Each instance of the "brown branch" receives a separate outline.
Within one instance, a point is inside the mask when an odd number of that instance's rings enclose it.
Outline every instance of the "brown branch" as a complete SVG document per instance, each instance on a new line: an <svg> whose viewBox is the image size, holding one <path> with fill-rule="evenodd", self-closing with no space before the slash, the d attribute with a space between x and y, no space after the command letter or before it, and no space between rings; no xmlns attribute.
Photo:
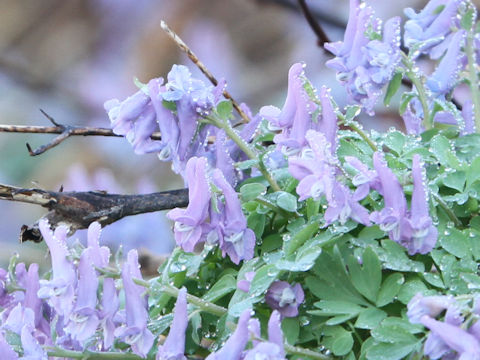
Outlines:
<svg viewBox="0 0 480 360"><path fill-rule="evenodd" d="M105 226L128 216L170 209L177 207L184 207L188 205L188 189L183 189L139 195L131 195L111 194L101 191L75 192L56 192L33 188L29 189L0 184L0 200L5 200L21 202L39 205L50 210L43 218L47 219L53 229L62 224L67 225L72 233L79 229L86 229L92 222L96 221ZM37 222L30 227L23 224L20 236L20 242L31 240L39 243L42 239Z"/></svg>
<svg viewBox="0 0 480 360"><path fill-rule="evenodd" d="M330 42L330 40L320 24L310 10L305 0L297 0L303 14L309 25L317 37L317 45L323 49L324 49L324 44Z"/></svg>
<svg viewBox="0 0 480 360"><path fill-rule="evenodd" d="M161 21L161 27L166 33L189 58L200 70L209 80L214 86L218 86L218 81L215 77L181 38L172 30L168 26L165 21ZM249 116L243 111L238 103L226 89L224 89L223 94L225 97L231 101L233 106L237 112L242 118L244 123L248 123L250 120Z"/></svg>

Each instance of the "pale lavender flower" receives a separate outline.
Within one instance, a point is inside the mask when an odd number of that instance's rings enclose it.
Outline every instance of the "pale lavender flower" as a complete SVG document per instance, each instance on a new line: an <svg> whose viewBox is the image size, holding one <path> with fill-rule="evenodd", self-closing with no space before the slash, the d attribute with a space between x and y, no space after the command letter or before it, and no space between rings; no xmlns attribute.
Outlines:
<svg viewBox="0 0 480 360"><path fill-rule="evenodd" d="M176 208L167 213L167 217L175 222L174 229L176 243L186 251L191 252L197 243L201 240L203 232L201 225L207 220L211 195L209 183L207 177L207 159L203 157L200 158L194 157L187 162L186 171L186 178L189 188L189 204L187 209L182 209Z"/></svg>
<svg viewBox="0 0 480 360"><path fill-rule="evenodd" d="M426 178L418 153L413 156L412 173L414 185L411 202L411 209L408 216L402 219L402 238L400 242L403 246L407 248L409 254L412 255L418 253L425 254L431 251L435 245L438 235L438 231L434 225L429 213L428 198L428 191L426 183Z"/></svg>
<svg viewBox="0 0 480 360"><path fill-rule="evenodd" d="M335 181L335 168L332 166L336 160L333 156L330 149L331 145L322 133L312 130L307 130L306 138L310 147L302 150L300 156L290 157L288 170L292 176L300 181L296 189L300 202L310 197L317 200L323 195L326 195L328 200L332 192Z"/></svg>
<svg viewBox="0 0 480 360"><path fill-rule="evenodd" d="M438 358L444 355L448 349L455 351L459 355L459 359L465 360L467 359L472 360L480 358L480 341L460 327L446 322L438 321L426 315L421 318L421 323L432 331L430 332L443 342L443 344L436 341L430 343L426 342L424 350L425 355L429 356L432 358ZM440 346L440 352L438 346L444 344L449 348L445 349L445 346Z"/></svg>
<svg viewBox="0 0 480 360"><path fill-rule="evenodd" d="M472 134L476 132L476 130L473 107L474 106L471 100L467 100L463 105L462 110L462 114L464 121L464 125L463 129L461 129L460 133L463 137L463 135Z"/></svg>
<svg viewBox="0 0 480 360"><path fill-rule="evenodd" d="M20 334L23 351L23 356L18 360L48 360L47 353L43 349L35 338L32 333L33 329L30 325L25 325L22 329Z"/></svg>
<svg viewBox="0 0 480 360"><path fill-rule="evenodd" d="M427 79L426 84L431 91L437 96L446 94L452 90L457 81L459 72L461 71L464 66L464 61L465 55L460 51L465 41L467 31L461 30L455 33L448 47L448 49L445 55L440 62L433 74Z"/></svg>
<svg viewBox="0 0 480 360"><path fill-rule="evenodd" d="M378 175L375 170L370 170L368 166L361 162L358 158L351 156L345 156L346 164L356 171L356 173L352 179L352 183L356 188L354 196L359 199L363 199L367 196L371 188L381 193L381 186L380 181Z"/></svg>
<svg viewBox="0 0 480 360"><path fill-rule="evenodd" d="M332 192L328 200L328 207L324 214L326 225L332 224L333 222L338 221L343 224L350 218L366 226L370 226L369 214L366 208L359 204L359 200L363 199L363 194L352 194L349 188L340 183L336 182L333 187Z"/></svg>
<svg viewBox="0 0 480 360"><path fill-rule="evenodd" d="M390 170L386 164L382 154L375 152L373 158L374 168L379 176L382 188L382 193L384 196L384 208L379 212L375 211L370 216L370 220L379 225L382 230L389 232L389 237L394 241L399 242L401 238L401 225L402 219L406 216L407 208L407 203L403 191L403 189L394 173Z"/></svg>
<svg viewBox="0 0 480 360"><path fill-rule="evenodd" d="M281 314L276 310L272 312L272 313L268 323L268 341L261 341L263 342L256 341L253 348L245 354L244 360L268 359L271 360L285 360L285 355L283 339L283 334L281 328ZM254 330L255 336L260 337L259 328ZM248 324L252 325L253 323Z"/></svg>
<svg viewBox="0 0 480 360"><path fill-rule="evenodd" d="M7 289L8 271L2 268L0 268L0 306L3 307L7 307L7 305L11 302L12 298L12 296L8 293Z"/></svg>
<svg viewBox="0 0 480 360"><path fill-rule="evenodd" d="M422 118L412 111L411 103L407 107L406 111L402 114L402 118L404 122L407 133L408 134L418 135L422 133L424 129L422 125Z"/></svg>
<svg viewBox="0 0 480 360"><path fill-rule="evenodd" d="M409 302L407 305L407 316L411 323L421 323L421 318L425 315L427 315L434 318L439 315L444 311L454 304L455 300L452 296L445 296L441 295L433 296L424 296L420 293L417 293Z"/></svg>
<svg viewBox="0 0 480 360"><path fill-rule="evenodd" d="M38 292L38 297L46 300L55 310L60 316L68 317L72 311L74 300L74 290L76 287L77 279L75 269L73 265L68 258L69 252L66 246L66 240L68 229L64 226L60 226L56 228L54 233L51 231L47 220L42 219L39 223L39 227L43 237L50 251L52 263L52 280L40 280L40 288Z"/></svg>
<svg viewBox="0 0 480 360"><path fill-rule="evenodd" d="M21 331L24 326L27 325L31 328L34 328L35 315L32 309L24 307L21 303L18 303L11 311L8 316L2 327L15 333L19 335L21 334Z"/></svg>
<svg viewBox="0 0 480 360"><path fill-rule="evenodd" d="M226 342L224 346L218 351L209 355L205 360L239 360L243 359L243 352L248 342L249 338L249 331L248 326L250 317L251 309L245 309L240 316L236 329L234 332Z"/></svg>
<svg viewBox="0 0 480 360"><path fill-rule="evenodd" d="M4 360L16 360L18 359L18 355L7 342L4 337L1 331L0 334L0 353L1 353Z"/></svg>
<svg viewBox="0 0 480 360"><path fill-rule="evenodd" d="M282 316L287 317L294 317L298 315L298 309L304 300L304 292L300 284L296 284L292 287L287 281L274 281L270 286L265 296L266 303L273 309L279 311Z"/></svg>
<svg viewBox="0 0 480 360"><path fill-rule="evenodd" d="M130 250L127 256L127 260L122 267L122 278L125 294L126 325L116 329L114 334L130 345L134 353L142 357L146 356L153 344L154 340L154 336L147 328L148 315L147 306L147 301L146 296L142 295L144 289L140 286L134 283L133 278L137 278L141 280L141 274L139 270L138 255L136 250Z"/></svg>
<svg viewBox="0 0 480 360"><path fill-rule="evenodd" d="M253 279L256 273L254 271L250 271L250 272L245 273L245 277L243 280L239 280L237 283L237 288L245 292L249 292L251 282Z"/></svg>
<svg viewBox="0 0 480 360"><path fill-rule="evenodd" d="M181 288L178 294L175 306L173 321L168 335L164 343L159 347L156 360L187 360L184 354L185 350L185 334L188 324L187 300L186 295L187 295L186 288Z"/></svg>
<svg viewBox="0 0 480 360"><path fill-rule="evenodd" d="M100 268L104 268L108 266L110 257L110 249L105 246L100 247L99 242L100 237L101 233L101 226L99 222L94 222L89 225L88 229L87 244L89 250L90 248L89 255L91 260L94 266Z"/></svg>
<svg viewBox="0 0 480 360"><path fill-rule="evenodd" d="M69 318L65 331L75 340L79 342L83 345L90 337L94 335L100 322L96 308L97 302L98 279L94 267L93 257L95 252L93 248L86 248L83 252L80 258L78 269L79 279L77 289L77 297L74 308Z"/></svg>
<svg viewBox="0 0 480 360"><path fill-rule="evenodd" d="M373 107L380 95L383 88L392 77L395 69L401 59L399 45L400 21L398 17L390 19L385 23L382 40L370 40L366 33L369 29L375 31L379 30L380 21L374 17L373 10L367 6L360 6L358 0L350 0L350 11L348 23L343 42L329 43L325 44L325 48L337 57L328 61L326 65L337 71L337 78L346 88L350 100L363 105L369 114L373 114Z"/></svg>
<svg viewBox="0 0 480 360"><path fill-rule="evenodd" d="M417 13L411 8L405 9L405 14L409 19L405 25L404 43L407 48L415 48L414 58L423 53L428 53L432 59L439 59L452 41L452 29L456 27L459 28L459 20L457 16L460 5L465 1L463 0L430 0L424 9Z"/></svg>
<svg viewBox="0 0 480 360"><path fill-rule="evenodd" d="M332 100L330 94L330 89L324 86L321 87L319 97L321 102L322 112L321 120L315 130L317 130L323 134L330 145L329 149L333 155L336 153L338 139L337 138L337 129L338 131L337 116L335 110L332 104Z"/></svg>
<svg viewBox="0 0 480 360"><path fill-rule="evenodd" d="M223 256L227 254L234 263L238 265L241 260L249 260L253 258L256 239L253 231L247 227L247 221L243 213L240 201L238 195L225 178L219 169L215 169L212 174L213 182L223 193L225 202L223 211L221 213L222 220L218 223L220 236L219 243Z"/></svg>
<svg viewBox="0 0 480 360"><path fill-rule="evenodd" d="M103 285L102 304L102 308L99 314L101 320L101 324L103 331L103 346L106 351L113 345L114 341L114 332L116 328L114 318L118 310L119 306L119 301L114 279L112 278L104 278Z"/></svg>

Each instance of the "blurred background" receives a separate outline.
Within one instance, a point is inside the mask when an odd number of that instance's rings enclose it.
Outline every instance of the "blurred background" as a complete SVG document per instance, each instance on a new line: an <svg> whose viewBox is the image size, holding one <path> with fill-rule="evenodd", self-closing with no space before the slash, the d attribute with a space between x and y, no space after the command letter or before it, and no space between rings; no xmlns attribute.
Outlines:
<svg viewBox="0 0 480 360"><path fill-rule="evenodd" d="M204 78L179 51L176 46L161 30L159 24L162 19L183 38L217 77L226 77L230 91L238 101L246 102L255 113L263 105L282 106L286 93L288 68L295 62L304 61L307 65L307 75L316 86L328 85L340 106L345 104L344 92L335 81L335 73L323 65L330 57L316 45L316 39L294 0L40 0L0 0L0 124L35 125L51 125L38 109L43 109L60 123L87 126L109 127L109 121L103 109L103 103L110 98L123 99L136 91L133 78L146 82L153 77L166 76L173 63L186 64L199 78ZM50 141L51 135L0 134L0 183L56 190L63 184L65 190L106 190L112 193L136 193L160 191L184 187L182 181L170 171L170 164L160 162L155 155L135 155L127 141L117 138L75 137L37 157L30 157L25 146L26 141L34 148ZM115 247L121 244L126 248L145 248L156 254L167 254L173 247L171 226L162 212L126 218L103 229L103 242ZM18 236L21 225L34 223L44 212L43 208L0 200L0 263L2 267L16 250L23 260L41 262L45 260L45 244L18 244ZM341 40L348 15L348 0L306 0L332 41ZM426 1L418 0L387 1L367 0L376 10L378 16L384 19L403 14L402 9L406 7L422 8ZM367 128L388 129L391 125L402 127L398 114L382 109L374 117L361 120ZM85 238L84 232L77 232L73 238Z"/></svg>

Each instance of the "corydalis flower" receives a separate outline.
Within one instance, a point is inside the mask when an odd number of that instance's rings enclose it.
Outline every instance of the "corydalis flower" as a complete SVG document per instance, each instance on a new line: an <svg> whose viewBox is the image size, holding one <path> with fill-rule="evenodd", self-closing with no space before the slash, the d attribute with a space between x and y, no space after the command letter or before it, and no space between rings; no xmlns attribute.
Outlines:
<svg viewBox="0 0 480 360"><path fill-rule="evenodd" d="M288 282L282 281L275 281L270 286L265 296L265 301L271 308L279 311L282 316L289 317L294 317L298 315L298 309L300 305L304 300L304 293L300 284L296 284L292 287Z"/></svg>
<svg viewBox="0 0 480 360"><path fill-rule="evenodd" d="M186 288L182 288L179 292L177 298L174 311L174 316L170 331L164 343L159 348L156 358L156 360L187 360L184 354L185 350L185 334L188 324L187 302L186 295Z"/></svg>
<svg viewBox="0 0 480 360"><path fill-rule="evenodd" d="M202 227L208 216L211 195L209 183L207 177L207 159L194 157L187 162L186 171L186 179L189 189L189 204L187 209L182 209L176 208L167 213L167 217L175 222L174 229L176 243L186 251L191 252L197 243L201 240L203 232Z"/></svg>
<svg viewBox="0 0 480 360"><path fill-rule="evenodd" d="M213 182L223 193L225 202L219 215L220 219L217 220L217 231L220 246L223 256L227 254L236 265L242 260L249 260L253 258L255 243L255 235L253 231L247 227L247 221L243 213L240 201L238 195L229 183L228 183L219 169L215 169L212 174Z"/></svg>
<svg viewBox="0 0 480 360"><path fill-rule="evenodd" d="M427 315L434 318L441 314L445 310L454 304L454 298L451 296L424 296L420 293L418 293L410 300L407 306L408 310L406 315L411 323L421 323L421 318L425 315Z"/></svg>
<svg viewBox="0 0 480 360"><path fill-rule="evenodd" d="M148 315L147 308L147 298L141 294L145 291L141 286L135 284L132 278L142 279L141 274L139 270L138 257L136 250L131 250L127 256L127 260L124 264L122 270L122 277L125 294L126 324L115 330L115 335L130 345L134 353L142 357L146 356L153 344L154 340L154 336L147 328Z"/></svg>
<svg viewBox="0 0 480 360"><path fill-rule="evenodd" d="M283 334L281 328L281 316L279 312L275 310L272 313L268 323L268 341L258 341L252 349L247 351L243 360L255 360L259 359L280 360L285 360L285 355L283 339ZM259 327L255 326L254 333L255 337L260 338Z"/></svg>
<svg viewBox="0 0 480 360"><path fill-rule="evenodd" d="M380 22L373 17L373 10L369 7L359 5L359 0L350 0L350 14L343 42L327 43L324 47L337 57L327 62L327 66L337 70L337 78L346 87L348 95L353 102L363 104L368 112L373 114L373 107L381 93L382 89L392 77L395 69L401 59L399 45L400 21L398 17L389 19L385 24L381 41L376 39L372 40L368 38L366 32L370 30L378 30Z"/></svg>
<svg viewBox="0 0 480 360"><path fill-rule="evenodd" d="M41 280L40 283L41 286L38 292L38 297L42 299L47 299L48 303L55 309L56 313L62 316L68 317L72 310L74 301L74 290L76 286L76 273L73 265L68 258L69 252L66 246L66 240L68 229L64 226L57 227L53 233L50 229L48 222L43 219L39 222L39 227L43 237L50 251L52 263L52 271L53 275L51 280Z"/></svg>
<svg viewBox="0 0 480 360"><path fill-rule="evenodd" d="M463 0L430 0L424 9L417 13L411 8L405 9L405 15L410 19L405 24L404 42L406 47L410 49L415 49L414 58L423 53L428 53L432 59L439 59L452 41L452 29L460 27L459 20L457 16L460 5L465 1Z"/></svg>
<svg viewBox="0 0 480 360"><path fill-rule="evenodd" d="M360 193L356 193L352 194L349 188L340 183L336 182L333 187L332 192L328 200L328 207L325 213L326 226L338 220L342 225L350 218L366 226L370 225L368 210L358 203L365 197Z"/></svg>
<svg viewBox="0 0 480 360"><path fill-rule="evenodd" d="M310 197L317 200L323 195L326 195L328 200L332 192L335 181L335 170L333 166L337 160L332 155L330 148L331 146L323 134L310 129L305 136L310 148L304 148L299 156L289 158L289 171L292 176L300 181L296 189L300 202Z"/></svg>

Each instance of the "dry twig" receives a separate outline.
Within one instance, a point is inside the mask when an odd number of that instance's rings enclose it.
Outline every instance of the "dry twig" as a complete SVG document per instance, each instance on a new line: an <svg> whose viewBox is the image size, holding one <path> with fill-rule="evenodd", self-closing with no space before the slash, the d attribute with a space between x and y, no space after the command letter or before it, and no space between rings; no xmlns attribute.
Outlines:
<svg viewBox="0 0 480 360"><path fill-rule="evenodd" d="M218 80L214 76L182 39L172 30L168 26L165 21L161 21L161 27L166 33L189 58L200 70L209 80L214 86L218 86ZM238 113L242 118L244 123L248 123L250 120L249 116L244 112L238 103L226 89L224 89L223 94L225 97L231 101L233 106Z"/></svg>
<svg viewBox="0 0 480 360"><path fill-rule="evenodd" d="M184 207L188 205L188 189L183 189L139 195L131 195L111 194L101 191L75 192L56 192L33 188L29 189L0 184L0 200L7 200L35 204L46 208L50 211L44 216L54 228L61 224L67 225L72 233L79 229L87 228L92 222L97 221L103 226L110 224L127 216L170 209L177 207ZM37 222L33 226L22 225L20 237L20 242L29 241L40 242L42 239Z"/></svg>

